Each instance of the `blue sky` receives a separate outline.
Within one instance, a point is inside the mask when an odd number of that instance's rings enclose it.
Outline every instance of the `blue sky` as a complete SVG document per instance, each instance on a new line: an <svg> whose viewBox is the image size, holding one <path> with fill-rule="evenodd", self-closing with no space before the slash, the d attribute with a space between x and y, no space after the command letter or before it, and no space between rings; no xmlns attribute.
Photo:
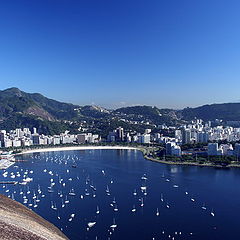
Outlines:
<svg viewBox="0 0 240 240"><path fill-rule="evenodd" d="M182 108L188 106L196 106L208 103L240 101L240 1L234 0L111 0L27 0L0 1L0 90L15 86L27 92L39 92L50 98L82 105L87 104L95 104L110 108L140 104L153 105L160 107Z"/></svg>

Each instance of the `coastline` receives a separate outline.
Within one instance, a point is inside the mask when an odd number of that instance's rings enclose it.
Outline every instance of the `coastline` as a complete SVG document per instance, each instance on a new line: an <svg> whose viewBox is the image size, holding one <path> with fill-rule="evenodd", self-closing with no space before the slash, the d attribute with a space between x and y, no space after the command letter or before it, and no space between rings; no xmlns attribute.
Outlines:
<svg viewBox="0 0 240 240"><path fill-rule="evenodd" d="M140 150L139 148L135 147L116 146L70 146L72 147L67 146L65 147L58 147L46 148L34 149L22 151L23 152L15 154L15 155L19 155L33 153L47 152L62 151L66 151L83 150Z"/></svg>
<svg viewBox="0 0 240 240"><path fill-rule="evenodd" d="M226 166L218 165L214 165L208 162L200 164L201 163L193 162L182 162L168 161L154 158L147 156L147 148L145 147L132 147L122 146L118 145L120 146L71 146L43 148L26 150L19 153L14 154L15 156L20 155L32 153L50 152L59 151L64 151L85 150L137 150L142 152L144 158L147 160L163 164L174 165L196 166L202 167L206 167L225 168L240 168L240 164L233 163Z"/></svg>
<svg viewBox="0 0 240 240"><path fill-rule="evenodd" d="M200 164L201 163L191 162L179 162L167 161L153 158L147 157L149 156L144 156L144 158L150 161L156 162L164 164L173 165L180 165L191 166L208 167L220 168L224 169L235 168L240 168L240 164L230 164L226 166L218 165L214 165L210 163L209 162Z"/></svg>

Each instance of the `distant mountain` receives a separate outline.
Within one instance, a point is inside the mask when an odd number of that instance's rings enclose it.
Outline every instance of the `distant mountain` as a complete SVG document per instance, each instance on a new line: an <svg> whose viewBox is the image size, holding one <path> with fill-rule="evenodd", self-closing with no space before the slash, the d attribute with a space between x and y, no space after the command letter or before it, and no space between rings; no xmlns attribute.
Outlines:
<svg viewBox="0 0 240 240"><path fill-rule="evenodd" d="M64 123L63 120L73 120L74 118L78 119L78 113L74 110L77 106L70 104L59 102L45 97L38 93L27 93L22 91L17 88L10 88L0 92L0 128L9 130L14 129L20 127L37 127L41 133L45 133L54 134L65 130L69 128L68 124Z"/></svg>
<svg viewBox="0 0 240 240"><path fill-rule="evenodd" d="M125 107L114 110L110 110L97 106L82 106L61 102L45 97L38 93L26 93L17 88L10 88L0 92L0 129L4 129L9 130L17 128L28 127L30 128L37 127L40 133L49 134L57 134L69 129L72 133L78 133L81 129L105 135L116 127L121 126L135 132L143 132L145 128L153 128L158 125L165 123L169 125L181 124L186 122L195 118L200 118L206 121L218 119L229 120L240 120L240 103L230 103L206 105L195 108L186 108L182 110L164 109L160 109L154 106L139 106Z"/></svg>
<svg viewBox="0 0 240 240"><path fill-rule="evenodd" d="M58 119L71 119L77 116L77 113L73 110L77 107L72 104L69 104L60 102L47 98L42 95L38 93L27 93L22 91L17 88L10 88L0 92L0 117L7 117L14 113L18 113L36 116L45 120L52 121Z"/></svg>
<svg viewBox="0 0 240 240"><path fill-rule="evenodd" d="M178 116L178 111L173 110L169 109L160 109L154 106L131 106L133 107L128 107L120 108L114 111L114 113L119 114L127 115L128 116L133 120L138 120L147 121L151 122L155 124L161 124L166 123L170 124L171 123L176 123L176 120L180 120Z"/></svg>
<svg viewBox="0 0 240 240"><path fill-rule="evenodd" d="M238 120L240 120L240 103L224 103L222 104L218 104L206 105L195 108L186 108L181 111L182 117L182 118L187 120L191 120L195 118L200 118L206 121L218 119L221 119L225 121Z"/></svg>

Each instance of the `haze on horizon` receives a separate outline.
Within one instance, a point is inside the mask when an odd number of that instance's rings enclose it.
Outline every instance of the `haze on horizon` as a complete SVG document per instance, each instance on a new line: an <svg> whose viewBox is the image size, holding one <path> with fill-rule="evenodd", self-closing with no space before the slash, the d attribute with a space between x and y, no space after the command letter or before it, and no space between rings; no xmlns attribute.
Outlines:
<svg viewBox="0 0 240 240"><path fill-rule="evenodd" d="M1 89L12 87L17 87L26 92L38 92L52 99L81 105L94 104L109 108L136 105L154 105L159 107L178 108L189 107L222 102L235 102L239 100L240 77L240 34L239 30L240 18L239 12L240 2L236 0L229 1L223 0L199 0L195 1L187 0L180 1L176 0L126 1L128 0L78 1L46 1L14 0L0 2L0 64L1 68L0 75Z"/></svg>

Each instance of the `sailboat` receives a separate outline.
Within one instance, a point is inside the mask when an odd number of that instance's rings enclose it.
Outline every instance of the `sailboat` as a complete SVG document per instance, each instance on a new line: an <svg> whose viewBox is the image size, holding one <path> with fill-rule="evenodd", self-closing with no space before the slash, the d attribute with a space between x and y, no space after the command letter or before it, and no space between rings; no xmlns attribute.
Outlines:
<svg viewBox="0 0 240 240"><path fill-rule="evenodd" d="M51 188L53 187L48 187L48 191L49 193L53 193L55 191Z"/></svg>
<svg viewBox="0 0 240 240"><path fill-rule="evenodd" d="M161 194L161 198L160 198L162 202L164 201L163 196L163 194Z"/></svg>
<svg viewBox="0 0 240 240"><path fill-rule="evenodd" d="M136 209L134 204L133 207L131 211L134 212L136 212Z"/></svg>
<svg viewBox="0 0 240 240"><path fill-rule="evenodd" d="M140 206L143 207L144 205L143 198L141 198L141 202Z"/></svg>
<svg viewBox="0 0 240 240"><path fill-rule="evenodd" d="M61 207L64 208L65 206L64 201L63 203L63 199L62 198L62 203Z"/></svg>
<svg viewBox="0 0 240 240"><path fill-rule="evenodd" d="M117 225L115 221L115 217L113 220L113 224L109 227L113 230L117 227Z"/></svg>
<svg viewBox="0 0 240 240"><path fill-rule="evenodd" d="M108 185L106 189L106 193L109 197L110 194L110 191Z"/></svg>
<svg viewBox="0 0 240 240"><path fill-rule="evenodd" d="M65 203L68 204L69 203L69 199L68 201L67 196L66 194Z"/></svg>
<svg viewBox="0 0 240 240"><path fill-rule="evenodd" d="M89 228L93 227L96 223L97 222L90 222L87 224Z"/></svg>
<svg viewBox="0 0 240 240"><path fill-rule="evenodd" d="M115 203L113 211L114 210L116 213L118 210L117 203L116 205Z"/></svg>
<svg viewBox="0 0 240 240"><path fill-rule="evenodd" d="M97 205L96 214L99 214L100 212L99 207Z"/></svg>
<svg viewBox="0 0 240 240"><path fill-rule="evenodd" d="M159 216L160 215L159 210L157 207L156 216Z"/></svg>
<svg viewBox="0 0 240 240"><path fill-rule="evenodd" d="M85 195L88 196L91 194L89 193L87 187L85 190Z"/></svg>
<svg viewBox="0 0 240 240"><path fill-rule="evenodd" d="M206 210L207 209L205 205L205 202L201 208L204 210Z"/></svg>
<svg viewBox="0 0 240 240"><path fill-rule="evenodd" d="M147 177L145 173L141 178L143 180L147 180Z"/></svg>
<svg viewBox="0 0 240 240"><path fill-rule="evenodd" d="M214 210L212 209L210 214L212 214L210 215L214 217L215 215L216 214L212 211Z"/></svg>
<svg viewBox="0 0 240 240"><path fill-rule="evenodd" d="M73 191L75 190L72 188L69 193L70 196L75 196L77 194Z"/></svg>
<svg viewBox="0 0 240 240"><path fill-rule="evenodd" d="M35 208L39 207L38 206L35 199L34 198L34 203L33 207Z"/></svg>

